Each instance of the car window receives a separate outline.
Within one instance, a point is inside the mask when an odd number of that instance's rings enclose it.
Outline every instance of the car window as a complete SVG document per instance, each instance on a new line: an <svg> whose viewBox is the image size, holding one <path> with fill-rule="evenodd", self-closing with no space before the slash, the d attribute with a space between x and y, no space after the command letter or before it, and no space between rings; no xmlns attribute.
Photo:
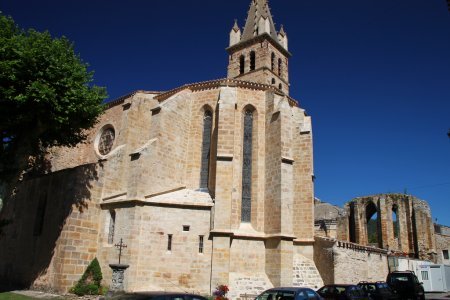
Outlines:
<svg viewBox="0 0 450 300"><path fill-rule="evenodd" d="M312 299L317 300L319 299L318 295L313 291L308 289L306 290L305 291L307 295L308 299Z"/></svg>
<svg viewBox="0 0 450 300"><path fill-rule="evenodd" d="M166 298L170 299L168 300L185 300L183 296L170 296Z"/></svg>
<svg viewBox="0 0 450 300"><path fill-rule="evenodd" d="M300 291L297 295L297 296L296 300L308 300L308 296L307 295L304 291Z"/></svg>
<svg viewBox="0 0 450 300"><path fill-rule="evenodd" d="M277 300L276 295L277 295L277 291L275 290L269 290L271 291L267 291L257 297L256 300Z"/></svg>
<svg viewBox="0 0 450 300"><path fill-rule="evenodd" d="M295 292L291 291L279 291L276 296L276 299L274 300L294 300L295 296Z"/></svg>

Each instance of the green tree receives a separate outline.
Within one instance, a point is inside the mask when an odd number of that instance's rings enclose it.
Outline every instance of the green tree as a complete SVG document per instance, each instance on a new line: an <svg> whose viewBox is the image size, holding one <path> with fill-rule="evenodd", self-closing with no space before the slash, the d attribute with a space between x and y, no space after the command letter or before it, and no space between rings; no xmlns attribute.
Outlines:
<svg viewBox="0 0 450 300"><path fill-rule="evenodd" d="M7 199L17 182L25 173L42 164L41 158L45 156L45 150L54 146L73 146L85 140L87 129L92 127L103 110L102 103L107 96L105 88L92 85L93 72L88 70L88 64L82 61L79 55L75 53L72 43L66 37L54 38L47 32L38 32L32 29L24 30L18 27L11 17L7 17L0 12L0 142L0 183L3 183Z"/></svg>

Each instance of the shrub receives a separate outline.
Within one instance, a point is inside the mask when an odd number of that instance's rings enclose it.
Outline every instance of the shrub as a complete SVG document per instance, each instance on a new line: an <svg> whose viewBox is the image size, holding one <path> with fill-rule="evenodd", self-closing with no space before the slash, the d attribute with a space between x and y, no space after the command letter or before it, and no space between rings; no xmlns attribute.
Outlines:
<svg viewBox="0 0 450 300"><path fill-rule="evenodd" d="M94 258L94 259L88 266L81 278L77 283L70 291L71 292L79 296L90 295L98 295L103 293L103 288L101 285L102 275L101 268L97 259L98 258Z"/></svg>

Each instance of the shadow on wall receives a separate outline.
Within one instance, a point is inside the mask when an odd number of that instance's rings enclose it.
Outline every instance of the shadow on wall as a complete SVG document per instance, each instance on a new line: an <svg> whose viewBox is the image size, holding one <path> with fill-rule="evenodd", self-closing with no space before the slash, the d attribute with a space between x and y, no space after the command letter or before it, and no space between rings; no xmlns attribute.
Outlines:
<svg viewBox="0 0 450 300"><path fill-rule="evenodd" d="M73 250L74 246L64 239L57 245L57 241L67 233L61 234L69 216L73 213L88 211L91 200L91 192L93 185L98 179L98 164L89 164L75 168L27 179L18 186L15 196L7 202L0 213L0 223L4 224L0 237L0 290L9 290L17 288L30 288L39 277L39 283L50 286L56 279L61 266L65 251Z"/></svg>

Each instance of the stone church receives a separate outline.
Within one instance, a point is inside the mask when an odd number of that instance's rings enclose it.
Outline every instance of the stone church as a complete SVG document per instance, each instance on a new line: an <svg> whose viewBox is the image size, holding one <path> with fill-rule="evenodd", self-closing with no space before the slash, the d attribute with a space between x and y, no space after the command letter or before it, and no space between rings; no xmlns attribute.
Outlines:
<svg viewBox="0 0 450 300"><path fill-rule="evenodd" d="M229 284L231 299L240 298L242 294L257 294L267 288L275 286L306 286L317 288L323 283L314 263L314 179L311 119L295 100L290 97L288 37L283 27L276 29L266 0L252 0L243 31L236 22L230 33L228 76L224 79L187 84L166 92L137 91L108 103L107 109L89 135L88 141L75 148L53 149L49 152L50 174L28 179L19 187L16 201L4 208L3 215L14 221L5 229L0 241L0 281L13 284L42 286L67 291L80 278L89 262L97 256L101 265L106 286L111 282L111 270L108 265L118 261L117 243L121 240L127 245L120 260L130 267L126 270L125 287L128 291L153 290L181 290L209 294L218 284Z"/></svg>

